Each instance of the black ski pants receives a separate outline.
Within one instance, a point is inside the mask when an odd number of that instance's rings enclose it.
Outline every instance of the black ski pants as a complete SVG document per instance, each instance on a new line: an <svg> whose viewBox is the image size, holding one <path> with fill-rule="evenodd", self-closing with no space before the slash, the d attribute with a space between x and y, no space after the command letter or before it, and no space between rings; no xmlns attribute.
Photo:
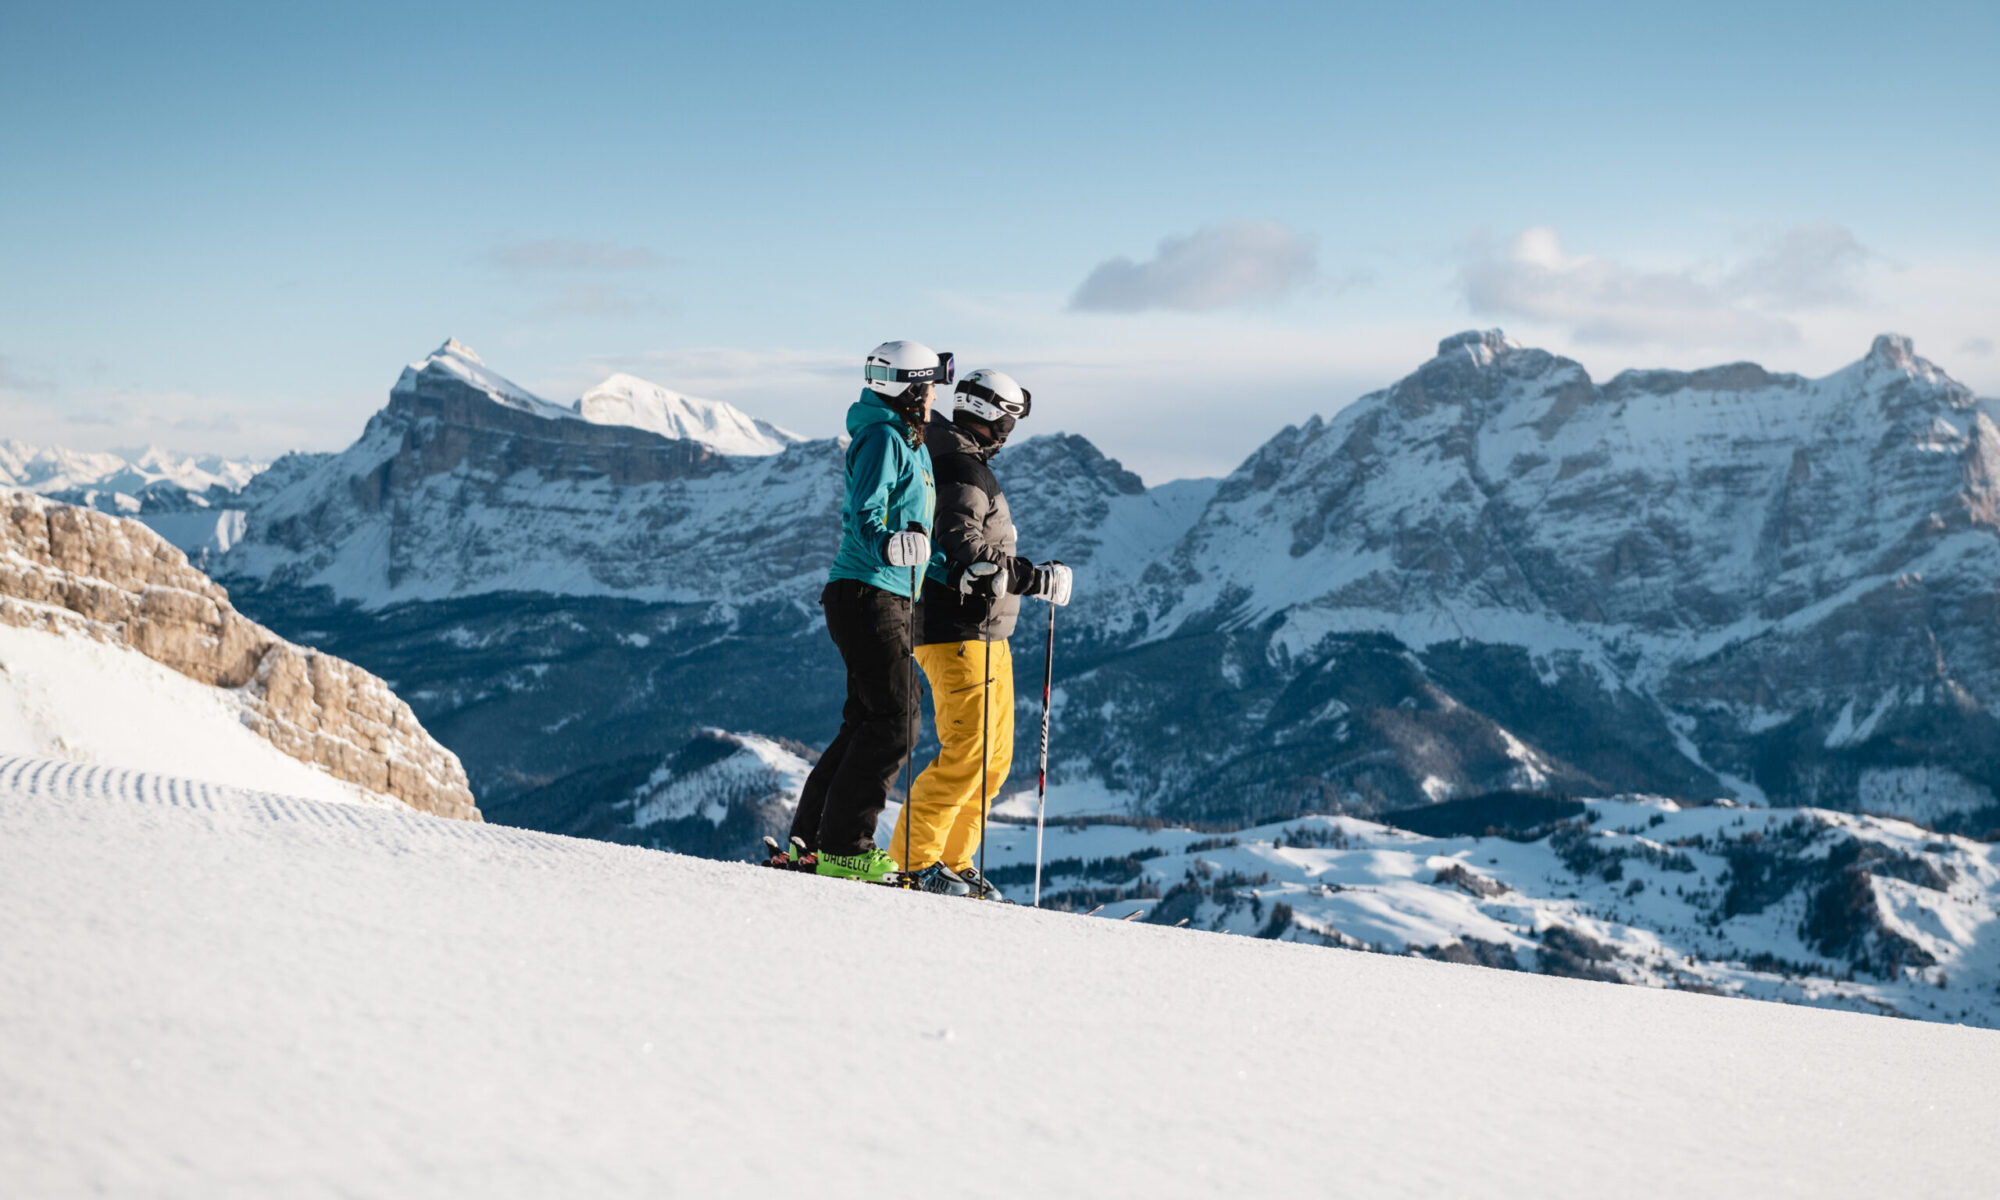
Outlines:
<svg viewBox="0 0 2000 1200"><path fill-rule="evenodd" d="M874 845L874 831L896 777L917 741L920 708L915 662L912 656L910 600L855 580L832 580L820 595L828 630L846 665L847 693L841 728L810 774L799 801L791 832L811 850L840 855L860 854Z"/></svg>

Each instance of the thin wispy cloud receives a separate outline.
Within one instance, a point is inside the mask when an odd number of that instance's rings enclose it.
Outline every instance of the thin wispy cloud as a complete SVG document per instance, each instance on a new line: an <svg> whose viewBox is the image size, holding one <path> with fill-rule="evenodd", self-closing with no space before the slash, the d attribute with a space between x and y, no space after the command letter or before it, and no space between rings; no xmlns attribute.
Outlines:
<svg viewBox="0 0 2000 1200"><path fill-rule="evenodd" d="M1994 339L1982 336L1977 336L1964 340L1958 347L1960 353L1977 357L1989 357L1993 355L1996 347Z"/></svg>
<svg viewBox="0 0 2000 1200"><path fill-rule="evenodd" d="M1835 224L1813 224L1788 231L1729 274L1723 290L1734 298L1756 300L1787 308L1804 309L1855 304L1861 299L1861 272L1872 257L1850 230Z"/></svg>
<svg viewBox="0 0 2000 1200"><path fill-rule="evenodd" d="M0 391L19 392L48 392L53 390L53 383L33 376L23 370L15 359L6 355L0 355Z"/></svg>
<svg viewBox="0 0 2000 1200"><path fill-rule="evenodd" d="M1101 262L1076 290L1070 301L1071 310L1127 313L1156 309L1202 311L1277 300L1312 281L1318 274L1318 240L1277 221L1239 221L1204 227L1189 235L1161 239L1154 257L1141 263L1122 256Z"/></svg>
<svg viewBox="0 0 2000 1200"><path fill-rule="evenodd" d="M569 283L553 290L534 311L536 316L551 318L613 318L670 312L672 307L647 290L608 283L592 281Z"/></svg>
<svg viewBox="0 0 2000 1200"><path fill-rule="evenodd" d="M528 273L596 273L640 270L661 266L664 260L654 251L645 247L563 239L542 239L507 243L494 247L485 257L489 264L511 272Z"/></svg>
<svg viewBox="0 0 2000 1200"><path fill-rule="evenodd" d="M1487 247L1467 257L1458 278L1467 306L1477 315L1514 316L1565 328L1578 342L1611 345L1718 346L1783 346L1800 341L1800 327L1786 314L1798 310L1849 305L1859 302L1861 273L1870 256L1850 231L1838 226L1817 224L1789 231L1731 269L1645 269L1602 256L1568 254L1555 230L1543 226L1522 231L1499 253Z"/></svg>

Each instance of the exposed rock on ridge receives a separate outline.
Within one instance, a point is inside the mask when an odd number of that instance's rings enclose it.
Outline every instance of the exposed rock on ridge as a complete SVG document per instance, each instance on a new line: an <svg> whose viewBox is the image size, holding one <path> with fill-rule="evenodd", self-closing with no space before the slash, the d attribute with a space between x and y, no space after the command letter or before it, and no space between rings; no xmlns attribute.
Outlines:
<svg viewBox="0 0 2000 1200"><path fill-rule="evenodd" d="M291 644L234 610L225 591L187 563L186 555L139 523L9 490L0 500L0 623L124 644L187 677L217 687L235 689L247 700L253 730L289 755L342 779L440 816L481 819L458 757L430 738L411 711L382 680L339 658Z"/></svg>

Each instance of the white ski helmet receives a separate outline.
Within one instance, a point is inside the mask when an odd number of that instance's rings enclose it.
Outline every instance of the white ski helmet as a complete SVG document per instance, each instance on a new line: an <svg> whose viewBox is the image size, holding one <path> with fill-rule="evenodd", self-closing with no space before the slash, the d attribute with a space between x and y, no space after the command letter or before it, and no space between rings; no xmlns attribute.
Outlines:
<svg viewBox="0 0 2000 1200"><path fill-rule="evenodd" d="M941 354L915 341L899 340L882 343L868 355L864 368L865 385L879 394L891 398L900 396L914 383L929 383L939 386L949 385L954 379L953 354L946 352Z"/></svg>
<svg viewBox="0 0 2000 1200"><path fill-rule="evenodd" d="M994 370L982 368L973 372L957 384L954 395L954 411L966 413L992 423L1005 417L1017 420L1027 417L1031 407L1031 393L1006 374Z"/></svg>

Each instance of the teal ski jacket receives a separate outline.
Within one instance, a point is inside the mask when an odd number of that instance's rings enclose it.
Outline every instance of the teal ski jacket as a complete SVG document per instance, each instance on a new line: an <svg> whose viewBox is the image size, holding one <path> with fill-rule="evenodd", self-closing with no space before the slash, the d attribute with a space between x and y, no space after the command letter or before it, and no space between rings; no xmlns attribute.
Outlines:
<svg viewBox="0 0 2000 1200"><path fill-rule="evenodd" d="M846 490L842 513L842 539L828 580L852 579L905 598L911 595L910 568L890 566L884 554L889 533L904 531L914 522L930 535L936 504L932 463L928 447L910 445L908 423L866 388L847 413L846 424L851 440L846 455Z"/></svg>

